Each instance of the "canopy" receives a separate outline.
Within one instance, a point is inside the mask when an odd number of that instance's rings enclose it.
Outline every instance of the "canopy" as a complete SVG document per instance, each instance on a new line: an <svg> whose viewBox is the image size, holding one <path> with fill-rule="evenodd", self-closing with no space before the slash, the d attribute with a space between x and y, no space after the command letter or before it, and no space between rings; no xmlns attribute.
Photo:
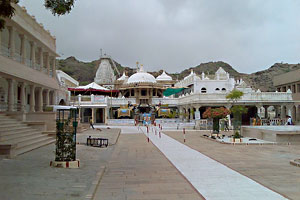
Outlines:
<svg viewBox="0 0 300 200"><path fill-rule="evenodd" d="M167 88L163 93L164 96L170 96L177 93L181 92L184 88Z"/></svg>
<svg viewBox="0 0 300 200"><path fill-rule="evenodd" d="M110 90L106 88L101 86L94 82L91 83L85 86L79 86L75 88L78 89L89 89L104 90Z"/></svg>
<svg viewBox="0 0 300 200"><path fill-rule="evenodd" d="M68 88L69 91L74 92L74 95L82 94L86 94L88 91L91 94L97 94L113 96L117 96L119 91L120 90L111 90L101 86L94 82L91 83L85 86L80 86L73 88Z"/></svg>

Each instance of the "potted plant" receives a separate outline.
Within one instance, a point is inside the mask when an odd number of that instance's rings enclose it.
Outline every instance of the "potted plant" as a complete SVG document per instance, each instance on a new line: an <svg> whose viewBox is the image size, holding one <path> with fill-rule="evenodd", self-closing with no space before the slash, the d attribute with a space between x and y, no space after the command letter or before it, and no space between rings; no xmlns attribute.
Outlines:
<svg viewBox="0 0 300 200"><path fill-rule="evenodd" d="M214 108L209 107L203 114L204 119L205 118L208 118L213 119L213 133L218 134L219 132L219 120L225 117L230 114L230 111L224 107Z"/></svg>

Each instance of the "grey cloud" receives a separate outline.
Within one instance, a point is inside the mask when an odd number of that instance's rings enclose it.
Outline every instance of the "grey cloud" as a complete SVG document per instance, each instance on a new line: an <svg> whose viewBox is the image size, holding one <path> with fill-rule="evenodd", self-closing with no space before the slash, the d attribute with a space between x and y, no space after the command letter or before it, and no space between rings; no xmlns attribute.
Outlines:
<svg viewBox="0 0 300 200"><path fill-rule="evenodd" d="M299 43L298 39L299 27L299 3L294 0L283 1L279 0L249 0L245 1L237 0L228 0L224 1L208 0L130 0L126 1L116 0L105 1L93 0L77 0L74 8L69 15L57 18L52 16L49 11L42 9L42 0L21 1L33 15L56 35L58 52L64 53L63 57L74 55L80 60L89 61L98 59L100 47L123 65L134 67L137 60L143 63L146 69L151 71L163 68L169 72L181 71L185 68L194 66L202 62L215 61L221 60L227 62L241 72L252 72L266 68L275 62L298 62Z"/></svg>

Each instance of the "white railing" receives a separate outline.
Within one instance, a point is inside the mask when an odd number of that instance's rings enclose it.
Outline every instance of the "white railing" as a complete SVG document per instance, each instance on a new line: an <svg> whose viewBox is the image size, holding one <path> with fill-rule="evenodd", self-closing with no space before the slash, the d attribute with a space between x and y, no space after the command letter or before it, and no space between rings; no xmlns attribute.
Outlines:
<svg viewBox="0 0 300 200"><path fill-rule="evenodd" d="M35 63L35 69L39 71L41 69L41 65L37 63Z"/></svg>
<svg viewBox="0 0 300 200"><path fill-rule="evenodd" d="M1 54L2 55L6 57L10 57L10 53L9 48L3 45L1 45L1 50L0 48Z"/></svg>
<svg viewBox="0 0 300 200"><path fill-rule="evenodd" d="M108 99L109 104L108 102L109 105L110 103L111 102L113 106L126 105L130 104L128 103L132 104L136 104L136 99L134 98L112 98L112 99L109 97L107 97Z"/></svg>
<svg viewBox="0 0 300 200"><path fill-rule="evenodd" d="M292 95L291 93L283 92L264 92L256 93L258 92L254 92L252 93L245 93L242 97L238 102L258 102L256 103L263 102L282 102L286 101L288 102L292 101ZM208 102L213 102L217 103L221 102L225 102L229 101L226 98L227 93L199 93L197 94L193 94L185 96L179 98L179 104L195 103Z"/></svg>
<svg viewBox="0 0 300 200"><path fill-rule="evenodd" d="M152 98L152 104L155 105L163 104L166 105L164 104L172 105L176 105L178 104L178 100L180 99L176 98Z"/></svg>

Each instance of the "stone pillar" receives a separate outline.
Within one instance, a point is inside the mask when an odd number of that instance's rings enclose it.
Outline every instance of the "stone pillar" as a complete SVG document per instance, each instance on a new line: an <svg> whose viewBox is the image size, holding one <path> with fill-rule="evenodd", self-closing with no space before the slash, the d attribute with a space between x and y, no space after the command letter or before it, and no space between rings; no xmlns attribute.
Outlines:
<svg viewBox="0 0 300 200"><path fill-rule="evenodd" d="M255 105L257 109L257 117L261 118L261 114L260 111L262 106L260 105Z"/></svg>
<svg viewBox="0 0 300 200"><path fill-rule="evenodd" d="M49 89L45 89L45 105L48 106L49 106L49 98L50 94L49 96L50 90Z"/></svg>
<svg viewBox="0 0 300 200"><path fill-rule="evenodd" d="M95 121L95 108L92 108L92 122L94 125Z"/></svg>
<svg viewBox="0 0 300 200"><path fill-rule="evenodd" d="M43 88L40 87L38 90L38 103L37 101L38 105L38 109L37 107L38 110L36 111L41 112L43 112Z"/></svg>
<svg viewBox="0 0 300 200"><path fill-rule="evenodd" d="M281 112L280 117L281 119L285 119L286 118L286 114L285 105L282 105L281 108Z"/></svg>
<svg viewBox="0 0 300 200"><path fill-rule="evenodd" d="M35 86L34 85L30 85L30 112L35 112Z"/></svg>
<svg viewBox="0 0 300 200"><path fill-rule="evenodd" d="M299 122L300 120L300 108L299 107L300 105L295 105L296 107L296 119L295 123L296 121Z"/></svg>
<svg viewBox="0 0 300 200"><path fill-rule="evenodd" d="M26 64L26 50L25 45L26 37L23 33L21 36L20 34L21 42L21 56L20 54L21 58L21 62L22 64Z"/></svg>
<svg viewBox="0 0 300 200"><path fill-rule="evenodd" d="M232 123L231 124L231 119L230 115L231 114L227 115L228 122L228 126L231 127ZM232 106L233 105L229 104L225 106L228 110L230 110Z"/></svg>
<svg viewBox="0 0 300 200"><path fill-rule="evenodd" d="M185 113L184 111L185 115L185 119L188 120L189 116L188 115L188 107L186 105L185 109Z"/></svg>
<svg viewBox="0 0 300 200"><path fill-rule="evenodd" d="M292 111L293 105L287 105L286 107L287 111L287 115L291 116L293 121L294 121L294 119L292 115Z"/></svg>
<svg viewBox="0 0 300 200"><path fill-rule="evenodd" d="M12 79L7 79L8 83L8 111L14 111L15 102L14 87L15 84L13 83L16 82Z"/></svg>
<svg viewBox="0 0 300 200"><path fill-rule="evenodd" d="M200 116L200 120L201 119L200 107L202 106L196 105L194 106L195 110L194 116L196 120L197 115L199 115Z"/></svg>
<svg viewBox="0 0 300 200"><path fill-rule="evenodd" d="M51 76L55 78L56 76L56 58L54 55L53 57L52 60L53 58L52 67L52 73L53 75Z"/></svg>
<svg viewBox="0 0 300 200"><path fill-rule="evenodd" d="M9 34L9 42L8 46L9 50L9 54L11 58L14 58L15 52L15 28L11 26L9 28L8 26Z"/></svg>
<svg viewBox="0 0 300 200"><path fill-rule="evenodd" d="M50 63L49 54L47 51L46 54L45 63L46 61L45 65L46 67L46 71L49 77L50 74Z"/></svg>
<svg viewBox="0 0 300 200"><path fill-rule="evenodd" d="M194 114L193 116L193 112L194 108L192 107L190 107L190 120L193 120Z"/></svg>
<svg viewBox="0 0 300 200"><path fill-rule="evenodd" d="M34 68L35 68L35 53L36 43L32 41L31 43L30 41L31 50L30 48L30 53L31 67Z"/></svg>
<svg viewBox="0 0 300 200"><path fill-rule="evenodd" d="M54 89L52 92L52 105L56 105L57 104L56 99L56 93Z"/></svg>
<svg viewBox="0 0 300 200"><path fill-rule="evenodd" d="M264 118L267 119L268 117L268 107L270 107L266 105L262 106L264 107Z"/></svg>
<svg viewBox="0 0 300 200"><path fill-rule="evenodd" d="M104 116L104 123L107 124L108 122L108 114L109 110L108 107L105 107Z"/></svg>
<svg viewBox="0 0 300 200"><path fill-rule="evenodd" d="M2 47L1 49L2 45L2 31L0 31L0 56L2 53Z"/></svg>
<svg viewBox="0 0 300 200"><path fill-rule="evenodd" d="M20 94L21 106L21 110L22 112L26 111L26 98L25 89L26 85L23 81L21 84L20 90L21 88Z"/></svg>
<svg viewBox="0 0 300 200"><path fill-rule="evenodd" d="M78 103L80 106L81 102L81 94L79 94L78 97Z"/></svg>
<svg viewBox="0 0 300 200"><path fill-rule="evenodd" d="M39 51L39 55L40 69L38 70L43 71L43 50L41 47Z"/></svg>

